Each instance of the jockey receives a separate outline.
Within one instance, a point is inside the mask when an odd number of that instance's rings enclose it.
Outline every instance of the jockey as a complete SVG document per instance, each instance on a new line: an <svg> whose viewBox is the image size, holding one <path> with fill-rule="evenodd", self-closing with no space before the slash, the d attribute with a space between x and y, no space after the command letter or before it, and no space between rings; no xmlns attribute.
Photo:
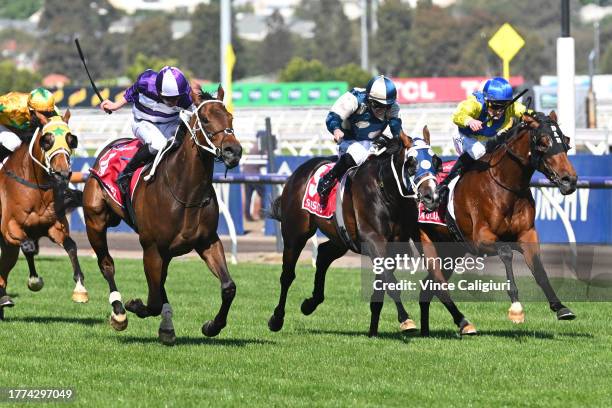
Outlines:
<svg viewBox="0 0 612 408"><path fill-rule="evenodd" d="M448 185L453 178L460 176L468 165L482 157L487 151L487 142L494 140L496 135L512 126L513 118L520 118L528 109L520 102L509 103L513 100L513 89L507 80L501 77L495 77L488 80L485 84L482 92L477 91L459 104L452 118L454 123L458 126L458 131L453 138L454 144L459 156L456 162L446 178L438 186L439 190L448 191Z"/></svg>
<svg viewBox="0 0 612 408"><path fill-rule="evenodd" d="M396 102L397 91L393 82L387 77L380 75L371 79L365 88L355 88L341 96L333 105L326 119L326 125L329 132L333 134L334 139L339 145L339 159L333 168L319 180L317 191L320 197L322 205L326 204L327 198L336 181L340 179L350 167L361 164L367 159L373 140L383 135L383 131L389 126L391 130L392 137L399 137L402 127L402 123L399 117L399 106Z"/></svg>
<svg viewBox="0 0 612 408"><path fill-rule="evenodd" d="M191 88L189 82L181 71L176 67L165 66L158 72L148 69L139 75L135 83L125 91L124 95L116 103L106 99L100 104L100 108L114 111L119 109L129 102L133 104L132 111L134 120L132 124L132 132L143 144L118 177L117 182L123 196L129 199L128 189L131 175L134 171L154 158L158 151L166 145L167 140L174 135L180 123L179 112L185 109L193 110L193 103L190 92Z"/></svg>
<svg viewBox="0 0 612 408"><path fill-rule="evenodd" d="M20 133L33 131L39 124L34 112L40 113L47 117L59 115L59 111L55 105L55 100L53 94L46 89L41 87L35 89L29 93L13 92L0 96L0 163L21 145L22 141L21 137L16 134L16 131Z"/></svg>

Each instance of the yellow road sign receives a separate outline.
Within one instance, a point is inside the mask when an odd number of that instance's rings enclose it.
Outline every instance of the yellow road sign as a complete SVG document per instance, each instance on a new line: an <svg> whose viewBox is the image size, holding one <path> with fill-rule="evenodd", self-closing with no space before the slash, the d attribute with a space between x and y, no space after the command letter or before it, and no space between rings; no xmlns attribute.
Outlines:
<svg viewBox="0 0 612 408"><path fill-rule="evenodd" d="M509 78L509 63L520 49L524 46L525 42L518 32L508 23L504 23L500 28L491 38L488 43L489 47L503 60L504 77Z"/></svg>

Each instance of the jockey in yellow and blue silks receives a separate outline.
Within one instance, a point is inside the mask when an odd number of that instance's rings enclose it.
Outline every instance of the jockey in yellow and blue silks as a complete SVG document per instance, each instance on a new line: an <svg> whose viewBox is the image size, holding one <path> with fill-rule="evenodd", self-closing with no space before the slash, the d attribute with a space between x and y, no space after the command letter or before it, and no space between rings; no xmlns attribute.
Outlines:
<svg viewBox="0 0 612 408"><path fill-rule="evenodd" d="M329 132L333 134L334 139L339 145L339 159L335 165L319 182L317 191L321 199L321 203L325 206L329 193L337 180L341 178L350 167L361 164L367 159L372 142L377 138L383 136L383 132L388 126L391 131L392 137L399 137L402 127L402 123L399 117L399 106L396 101L397 91L393 82L382 74L371 79L365 88L354 88L341 96L333 105L326 119L326 126Z"/></svg>
<svg viewBox="0 0 612 408"><path fill-rule="evenodd" d="M513 98L513 90L507 80L501 77L495 77L488 80L485 84L482 92L476 91L465 100L460 103L453 115L452 120L458 127L458 131L453 138L454 144L459 156L455 164L444 181L439 185L439 189L445 189L453 178L460 176L465 168L474 161L482 157L487 151L487 141L494 140L496 135L512 126L514 118L520 119L527 109L521 102L510 103Z"/></svg>

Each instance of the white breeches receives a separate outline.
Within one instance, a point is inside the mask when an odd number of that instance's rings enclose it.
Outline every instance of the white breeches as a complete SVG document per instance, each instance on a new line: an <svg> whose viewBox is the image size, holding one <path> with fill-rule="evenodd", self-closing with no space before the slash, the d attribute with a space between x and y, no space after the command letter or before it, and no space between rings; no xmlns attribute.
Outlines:
<svg viewBox="0 0 612 408"><path fill-rule="evenodd" d="M168 139L174 136L177 129L180 123L179 118L175 121L161 124L157 124L146 121L134 121L132 124L132 130L135 136L149 146L150 153L155 154L165 146Z"/></svg>
<svg viewBox="0 0 612 408"><path fill-rule="evenodd" d="M6 127L0 124L0 144L9 150L14 152L22 143L20 138L14 133Z"/></svg>
<svg viewBox="0 0 612 408"><path fill-rule="evenodd" d="M453 135L453 140L456 151L460 155L466 151L469 155L469 156L476 160L482 157L486 153L486 149L485 144L473 137L467 136L459 132Z"/></svg>
<svg viewBox="0 0 612 408"><path fill-rule="evenodd" d="M347 153L351 155L357 165L361 164L367 159L370 154L370 149L373 142L368 140L363 141L349 140L343 140L339 146L339 156Z"/></svg>

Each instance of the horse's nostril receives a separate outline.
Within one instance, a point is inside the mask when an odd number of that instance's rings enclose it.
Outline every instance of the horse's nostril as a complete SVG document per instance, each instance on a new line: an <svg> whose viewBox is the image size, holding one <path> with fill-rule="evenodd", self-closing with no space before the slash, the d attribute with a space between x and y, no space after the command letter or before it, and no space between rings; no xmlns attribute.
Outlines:
<svg viewBox="0 0 612 408"><path fill-rule="evenodd" d="M224 155L229 156L235 156L240 157L242 153L242 151L241 147L227 146L229 147L225 147L223 150Z"/></svg>

